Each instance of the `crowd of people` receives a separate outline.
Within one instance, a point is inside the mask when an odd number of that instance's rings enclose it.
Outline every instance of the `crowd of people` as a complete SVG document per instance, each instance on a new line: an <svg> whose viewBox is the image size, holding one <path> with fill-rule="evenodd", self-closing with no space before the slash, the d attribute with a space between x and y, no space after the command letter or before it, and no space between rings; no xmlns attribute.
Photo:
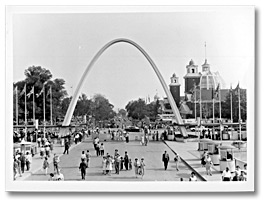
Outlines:
<svg viewBox="0 0 270 207"><path fill-rule="evenodd" d="M16 151L16 152L13 159L13 178L15 181L18 174L21 178L22 176L22 174L26 171L30 171L30 169L32 161L32 155L28 152L27 151L25 155L23 152Z"/></svg>
<svg viewBox="0 0 270 207"><path fill-rule="evenodd" d="M96 157L101 157L101 174L110 176L114 172L117 176L124 170L134 170L135 177L143 179L145 175L146 166L144 157L131 159L131 158L126 150L121 156L117 148L112 156L108 152L105 156L105 143L100 141L99 136L100 131L98 128L92 131L83 130L73 133L74 143L82 142L85 136L89 136L89 134L94 133L98 135L93 137L93 144ZM52 155L54 147L52 140L42 137L38 137L37 141L37 145L39 149L40 158L43 159L42 166L42 170L46 176L50 166L49 159ZM17 152L14 156L14 181L17 176L22 176L23 173L30 170L32 161L32 156L31 152ZM231 173L229 168L223 171L221 176L223 181L247 181L247 175L246 164L242 170L237 165L235 172ZM64 180L64 176L60 171L59 165L60 161L60 157L54 152L52 161L53 163L53 172L49 173L50 177L49 180L55 181L58 180ZM82 180L85 180L86 175L86 171L90 166L90 150L84 150L81 155L81 161L79 165L79 170L81 174ZM153 140L158 140L159 136L158 131L151 132L150 127L145 127L142 129L143 135L141 138L141 145L145 146L149 143L151 136ZM212 170L213 164L210 155L206 152L202 155L201 162L202 166L206 168L206 174L212 176ZM128 132L124 132L120 130L115 131L109 129L108 133L110 134L111 139L119 141L125 139L128 143ZM162 155L161 161L163 162L164 170L167 170L170 162L169 154L165 151ZM66 138L64 142L64 149L63 154L69 154L69 150L71 145L70 139ZM177 153L173 160L174 160L176 171L180 171L180 166L181 158ZM189 177L189 181L197 181L196 173L192 172ZM164 140L169 133L167 129L161 135ZM182 177L179 181L183 181Z"/></svg>

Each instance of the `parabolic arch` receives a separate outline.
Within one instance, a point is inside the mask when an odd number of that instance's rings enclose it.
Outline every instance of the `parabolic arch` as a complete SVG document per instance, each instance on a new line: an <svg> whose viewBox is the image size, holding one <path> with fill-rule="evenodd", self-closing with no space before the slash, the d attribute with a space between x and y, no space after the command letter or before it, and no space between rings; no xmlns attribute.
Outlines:
<svg viewBox="0 0 270 207"><path fill-rule="evenodd" d="M120 39L116 39L109 42L101 48L93 58L85 70L75 91L68 109L63 122L61 126L69 126L71 121L72 116L76 106L81 90L82 87L90 71L93 67L93 66L98 59L103 53L104 51L114 44L122 42L130 44L137 48L145 57L148 61L152 67L158 78L167 96L172 109L175 116L178 124L182 125L184 124L178 109L170 91L169 91L167 86L162 76L157 67L153 61L143 48L133 41L128 39L122 38L118 38ZM181 133L184 137L188 137L186 130L184 126L180 126ZM60 135L61 137L61 133L60 131Z"/></svg>

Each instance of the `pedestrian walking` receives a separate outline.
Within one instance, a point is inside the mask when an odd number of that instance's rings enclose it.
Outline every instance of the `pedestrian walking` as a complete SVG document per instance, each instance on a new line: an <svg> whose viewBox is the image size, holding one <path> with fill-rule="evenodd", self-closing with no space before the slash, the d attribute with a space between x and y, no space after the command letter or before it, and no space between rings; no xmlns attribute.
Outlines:
<svg viewBox="0 0 270 207"><path fill-rule="evenodd" d="M227 168L223 171L222 176L222 180L225 181L230 181L231 179L231 173L228 167L225 167Z"/></svg>
<svg viewBox="0 0 270 207"><path fill-rule="evenodd" d="M191 177L190 175L189 181L197 181L197 176L196 178L195 172L191 172Z"/></svg>
<svg viewBox="0 0 270 207"><path fill-rule="evenodd" d="M162 162L163 160L165 170L167 170L168 165L169 161L169 154L165 151L163 155L162 156Z"/></svg>
<svg viewBox="0 0 270 207"><path fill-rule="evenodd" d="M139 163L138 158L135 158L134 165L135 175L137 179L139 173L140 161Z"/></svg>
<svg viewBox="0 0 270 207"><path fill-rule="evenodd" d="M108 155L106 165L106 169L108 173L108 175L112 176L111 175L112 169L112 161L113 163L112 158L110 155Z"/></svg>
<svg viewBox="0 0 270 207"><path fill-rule="evenodd" d="M103 156L104 156L105 148L103 143L101 143L100 148L100 155Z"/></svg>
<svg viewBox="0 0 270 207"><path fill-rule="evenodd" d="M141 158L140 167L140 173L139 173L142 177L141 176L142 180L145 173L145 166L146 166L144 162L144 158Z"/></svg>
<svg viewBox="0 0 270 207"><path fill-rule="evenodd" d="M102 164L103 174L106 175L106 166L107 160L106 156L103 156Z"/></svg>
<svg viewBox="0 0 270 207"><path fill-rule="evenodd" d="M100 154L100 145L99 141L96 145L96 155L99 156Z"/></svg>
<svg viewBox="0 0 270 207"><path fill-rule="evenodd" d="M88 164L86 164L84 159L83 158L80 164L79 169L81 172L82 180L85 180L86 171L87 165Z"/></svg>
<svg viewBox="0 0 270 207"><path fill-rule="evenodd" d="M86 160L87 167L88 169L89 165L91 155L89 151L90 150L87 150L86 155Z"/></svg>
<svg viewBox="0 0 270 207"><path fill-rule="evenodd" d="M179 155L177 153L174 159L174 160L176 164L176 170L179 171L180 169L180 163L181 159Z"/></svg>
<svg viewBox="0 0 270 207"><path fill-rule="evenodd" d="M13 180L16 180L16 176L18 172L18 163L15 157L14 156L13 165Z"/></svg>
<svg viewBox="0 0 270 207"><path fill-rule="evenodd" d="M45 147L45 153L47 157L50 157L50 151L49 142Z"/></svg>
<svg viewBox="0 0 270 207"><path fill-rule="evenodd" d="M42 160L45 154L45 148L43 144L40 148L40 154Z"/></svg>
<svg viewBox="0 0 270 207"><path fill-rule="evenodd" d="M127 131L125 135L126 143L129 143L129 133Z"/></svg>
<svg viewBox="0 0 270 207"><path fill-rule="evenodd" d="M59 170L59 164L60 160L59 156L56 155L56 152L54 155L53 162L54 168L54 172L58 172Z"/></svg>
<svg viewBox="0 0 270 207"><path fill-rule="evenodd" d="M22 177L21 164L20 158L19 155L16 159L16 161L18 166L17 171L20 177Z"/></svg>
<svg viewBox="0 0 270 207"><path fill-rule="evenodd" d="M82 151L81 157L81 161L85 160L84 161L86 160L86 156L85 151Z"/></svg>
<svg viewBox="0 0 270 207"><path fill-rule="evenodd" d="M120 170L122 171L124 167L124 161L123 157L120 157Z"/></svg>
<svg viewBox="0 0 270 207"><path fill-rule="evenodd" d="M29 171L30 170L30 166L32 162L32 156L28 153L30 152L26 152L25 159L26 157L26 171Z"/></svg>
<svg viewBox="0 0 270 207"><path fill-rule="evenodd" d="M120 165L121 161L120 156L118 153L114 158L115 162L115 174L119 174L120 169Z"/></svg>
<svg viewBox="0 0 270 207"><path fill-rule="evenodd" d="M39 148L41 145L41 137L38 137L37 141L38 145Z"/></svg>
<svg viewBox="0 0 270 207"><path fill-rule="evenodd" d="M45 170L45 175L47 175L47 171L49 167L49 164L48 159L49 158L45 157L43 163L43 170Z"/></svg>
<svg viewBox="0 0 270 207"><path fill-rule="evenodd" d="M19 158L21 162L21 172L24 173L26 163L26 159L24 153L21 153L20 156L20 158Z"/></svg>
<svg viewBox="0 0 270 207"><path fill-rule="evenodd" d="M206 163L205 158L206 160L207 153L205 150L201 157L201 163L202 167L205 167Z"/></svg>
<svg viewBox="0 0 270 207"><path fill-rule="evenodd" d="M53 141L50 141L50 150L52 154L54 148Z"/></svg>
<svg viewBox="0 0 270 207"><path fill-rule="evenodd" d="M63 154L65 154L67 152L68 155L69 153L69 148L70 146L68 141L66 138L64 145L64 150Z"/></svg>
<svg viewBox="0 0 270 207"><path fill-rule="evenodd" d="M78 133L77 133L74 138L74 141L76 145L79 140L79 136L80 137Z"/></svg>
<svg viewBox="0 0 270 207"><path fill-rule="evenodd" d="M132 161L133 160L129 159L129 170L132 170Z"/></svg>
<svg viewBox="0 0 270 207"><path fill-rule="evenodd" d="M125 151L124 162L125 169L128 170L129 166L129 157L127 151Z"/></svg>
<svg viewBox="0 0 270 207"><path fill-rule="evenodd" d="M212 173L211 168L213 164L211 159L209 155L207 153L205 161L207 163L205 164L206 172L207 176L209 173L211 177L212 175Z"/></svg>

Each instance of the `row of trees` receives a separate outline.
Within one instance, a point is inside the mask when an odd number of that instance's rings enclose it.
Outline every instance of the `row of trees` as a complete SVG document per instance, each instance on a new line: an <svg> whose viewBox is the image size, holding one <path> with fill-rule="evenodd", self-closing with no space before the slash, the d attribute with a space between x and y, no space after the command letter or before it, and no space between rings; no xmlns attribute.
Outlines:
<svg viewBox="0 0 270 207"><path fill-rule="evenodd" d="M231 113L233 118L233 122L238 122L239 118L239 99L238 95L235 90L227 93L225 100L221 102L221 110L222 118L231 119ZM247 97L246 90L242 89L240 89L240 99L241 115L241 119L245 121L247 117ZM211 101L208 103L203 103L202 106L202 117L205 118L212 118L213 116L213 105ZM215 103L214 111L214 115L217 120L220 116L219 102ZM188 103L189 109L193 111L192 115L187 116L187 118L194 118L195 108L194 103L190 103L189 105ZM196 117L200 117L200 108L199 101L196 105ZM232 98L232 113L231 112L231 96Z"/></svg>
<svg viewBox="0 0 270 207"><path fill-rule="evenodd" d="M26 94L29 94L34 86L34 94L27 95L27 116L28 120L33 119L33 95L35 96L34 106L35 108L35 119L43 120L43 94L38 96L42 90L44 83L46 83L44 89L45 87L45 116L47 121L50 120L50 96L48 96L49 88L51 88L52 96L52 117L54 123L62 120L65 115L69 105L72 97L68 97L67 91L65 89L65 80L57 78L52 80L52 75L50 71L40 66L30 66L24 73L26 78L23 80L14 83L14 84L13 113L14 120L16 120L16 107L18 108L18 117L20 121L19 124L24 123L25 107L24 94L21 94L26 84ZM99 94L90 99L83 93L79 98L73 115L76 117L86 115L90 117L94 117L96 121L104 120L108 120L114 117L116 113L113 110L113 105L103 96ZM18 105L16 106L16 96L18 97ZM16 89L18 94L16 95Z"/></svg>
<svg viewBox="0 0 270 207"><path fill-rule="evenodd" d="M65 89L65 80L57 78L52 80L52 75L50 71L40 66L30 66L24 73L26 78L24 80L14 83L14 88L17 88L18 94L20 94L23 90L26 84L26 94L28 94L34 86L35 93L31 95L27 98L27 115L28 119L33 119L33 101L32 96L35 95L35 100L34 104L35 110L35 119L43 120L43 95L37 96L42 90L44 83L47 83L45 85L46 103L45 101L46 115L45 113L46 120L50 120L50 96L48 96L49 88L51 88L52 96L52 107L53 111L52 116L54 123L60 120L62 120L66 113L72 97L69 97ZM116 116L125 119L130 118L128 119L142 120L147 118L151 121L155 121L159 113L161 113L159 100L148 104L143 99L133 100L128 103L125 107L125 109L120 109L117 114L113 109L115 107L110 103L108 99L102 95L98 94L94 95L92 98L88 98L86 94L82 94L79 98L74 113L74 117L81 117L85 116L90 117L98 121L110 120L115 119ZM230 119L231 115L231 98L229 92L226 99L222 104L222 118L226 118ZM24 120L25 104L24 95L17 95L19 99L18 104L19 120ZM232 92L233 116L234 121L238 121L239 117L238 109L238 95ZM246 121L246 90L241 90L241 119ZM203 104L202 107L203 117L212 118L212 104ZM16 120L16 95L14 92L14 120ZM216 103L215 110L215 117L219 118L219 105ZM197 105L197 118L200 114L199 103ZM189 104L190 109L194 111L194 104ZM195 117L194 114L189 117Z"/></svg>
<svg viewBox="0 0 270 207"><path fill-rule="evenodd" d="M134 101L130 101L126 106L125 108L127 112L127 116L133 118L131 119L141 120L147 117L152 121L155 121L159 113L160 103L158 99L156 102L152 102L148 104L146 104L146 103L143 99L139 98L139 99Z"/></svg>

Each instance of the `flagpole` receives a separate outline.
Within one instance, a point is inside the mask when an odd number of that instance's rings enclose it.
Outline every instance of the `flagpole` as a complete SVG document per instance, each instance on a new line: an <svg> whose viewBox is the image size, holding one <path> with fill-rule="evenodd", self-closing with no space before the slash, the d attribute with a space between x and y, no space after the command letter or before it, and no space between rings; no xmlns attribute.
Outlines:
<svg viewBox="0 0 270 207"><path fill-rule="evenodd" d="M231 86L230 94L230 98L231 112L231 123L233 123L233 119L232 108L232 88Z"/></svg>
<svg viewBox="0 0 270 207"><path fill-rule="evenodd" d="M52 116L52 94L51 85L50 88L50 115L51 125L53 125Z"/></svg>
<svg viewBox="0 0 270 207"><path fill-rule="evenodd" d="M212 88L212 93L213 107L213 136L211 136L215 138L213 139L217 139L215 137L215 135L214 121L215 119L215 97L214 88Z"/></svg>
<svg viewBox="0 0 270 207"><path fill-rule="evenodd" d="M35 125L35 98L34 85L33 88L33 125Z"/></svg>
<svg viewBox="0 0 270 207"><path fill-rule="evenodd" d="M27 134L27 105L26 92L26 83L25 86L25 93L24 91L25 95L25 138L24 136L25 140L26 141L27 136L26 138Z"/></svg>
<svg viewBox="0 0 270 207"><path fill-rule="evenodd" d="M196 120L197 113L196 110L196 86L194 85L195 101L194 100L195 109L195 122Z"/></svg>
<svg viewBox="0 0 270 207"><path fill-rule="evenodd" d="M220 87L219 88L219 110L220 114L219 112L220 116L220 124L221 122L222 117L221 112L221 100Z"/></svg>
<svg viewBox="0 0 270 207"><path fill-rule="evenodd" d="M45 124L46 126L45 119L45 88L43 83L43 114L44 112L43 116L44 118L43 123L43 127L44 137L45 139Z"/></svg>
<svg viewBox="0 0 270 207"><path fill-rule="evenodd" d="M199 101L200 105L200 121L201 123L202 115L202 110L201 103L202 105L201 98L202 100L201 93L201 80L200 82L200 103Z"/></svg>
<svg viewBox="0 0 270 207"><path fill-rule="evenodd" d="M221 97L220 88L220 84L219 87L219 107L220 121L220 140L222 140L222 126L221 128L222 123L222 119L221 108Z"/></svg>
<svg viewBox="0 0 270 207"><path fill-rule="evenodd" d="M238 95L239 109L239 122L240 136L240 141L241 139L241 110L240 97L240 87L238 82Z"/></svg>
<svg viewBox="0 0 270 207"><path fill-rule="evenodd" d="M15 89L16 97L16 104L15 102L16 106L16 124L18 127L18 92L17 85Z"/></svg>

